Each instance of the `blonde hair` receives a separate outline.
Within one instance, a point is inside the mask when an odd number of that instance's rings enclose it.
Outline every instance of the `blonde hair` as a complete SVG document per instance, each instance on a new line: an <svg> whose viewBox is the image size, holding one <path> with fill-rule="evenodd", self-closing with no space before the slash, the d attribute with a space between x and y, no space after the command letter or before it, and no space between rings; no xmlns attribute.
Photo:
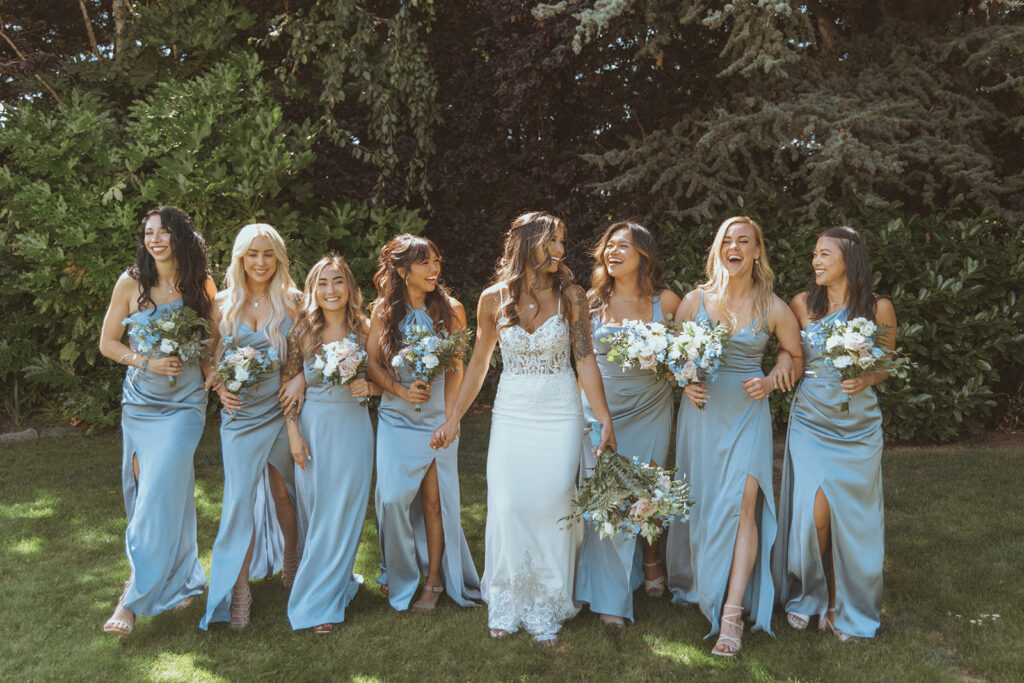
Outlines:
<svg viewBox="0 0 1024 683"><path fill-rule="evenodd" d="M289 262L284 242L277 230L269 224L256 223L244 226L236 236L232 251L232 258L225 277L225 293L220 306L218 329L221 339L216 353L218 360L223 352L223 341L226 336L237 337L241 314L246 304L247 292L247 277L243 264L243 259L254 240L261 236L267 238L277 260L277 267L268 287L266 299L271 309L271 314L264 327L266 336L272 347L276 349L281 359L285 358L287 348L286 337L280 331L281 325L293 307L292 303L300 294L294 281L289 273Z"/></svg>
<svg viewBox="0 0 1024 683"><path fill-rule="evenodd" d="M745 224L750 226L755 234L756 244L761 253L755 261L752 272L754 298L751 330L755 332L766 324L771 309L775 276L769 265L761 227L750 218L745 216L735 216L727 219L720 225L708 254L705 269L705 273L708 280L699 287L705 291L713 293L717 296L721 312L729 322L730 332L736 332L737 319L735 313L727 308L724 297L729 281L729 275L721 255L721 247L728 229L733 226Z"/></svg>
<svg viewBox="0 0 1024 683"><path fill-rule="evenodd" d="M325 322L323 312L316 300L316 290L317 282L324 270L330 266L338 270L343 276L348 293L348 297L345 312L345 326L347 334L355 334L361 345L366 347L365 330L366 316L362 309L362 294L354 275L343 257L339 255L331 254L323 258L312 266L306 278L303 296L303 305L301 314L296 321L296 327L300 329L299 343L304 358L308 358L322 345L322 332Z"/></svg>
<svg viewBox="0 0 1024 683"><path fill-rule="evenodd" d="M560 228L565 236L566 228L562 220L546 212L530 212L518 216L512 223L504 244L503 253L491 283L505 285L510 293L496 317L505 319L497 328L510 327L520 323L516 307L522 294L526 270L530 269L534 277L533 281L538 282L539 276L551 263L551 255L546 255L543 261L536 263L536 246L548 244ZM562 301L562 310L568 312L570 308L567 291L573 280L572 272L560 261L552 283Z"/></svg>

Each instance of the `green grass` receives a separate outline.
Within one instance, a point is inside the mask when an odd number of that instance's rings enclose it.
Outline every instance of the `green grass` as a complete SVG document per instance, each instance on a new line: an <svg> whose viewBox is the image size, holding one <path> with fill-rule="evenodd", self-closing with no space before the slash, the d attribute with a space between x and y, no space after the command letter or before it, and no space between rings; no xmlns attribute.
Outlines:
<svg viewBox="0 0 1024 683"><path fill-rule="evenodd" d="M277 578L253 583L253 624L238 634L219 624L206 634L196 629L206 599L198 599L186 610L140 620L132 637L123 641L100 632L128 573L123 551L124 514L119 481L120 436L113 434L3 445L0 454L0 675L3 679L146 680L398 680L421 679L500 680L568 679L579 680L1024 680L1024 542L1024 509L1018 493L1024 489L1024 450L1018 445L889 450L884 457L887 549L882 630L875 641L844 645L815 631L794 632L776 614L776 640L762 634L745 636L741 655L733 661L710 657L706 623L695 607L682 608L636 593L637 625L618 632L605 628L586 610L564 626L557 650L540 647L521 634L499 643L487 637L485 607L460 609L445 597L434 614L396 614L372 586L378 560L373 514L368 511L357 567L371 585L359 592L338 631L326 637L290 631L285 614L286 593ZM461 462L463 522L478 568L482 570L485 505L485 459L489 417L473 416L464 423ZM196 457L200 550L206 568L217 526L222 484L216 425L210 424Z"/></svg>

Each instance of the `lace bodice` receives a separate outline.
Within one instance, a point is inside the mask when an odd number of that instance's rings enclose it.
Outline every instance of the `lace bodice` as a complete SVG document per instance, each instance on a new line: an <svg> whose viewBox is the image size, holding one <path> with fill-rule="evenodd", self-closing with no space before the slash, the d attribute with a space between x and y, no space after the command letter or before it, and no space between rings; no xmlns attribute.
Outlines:
<svg viewBox="0 0 1024 683"><path fill-rule="evenodd" d="M498 333L502 354L503 374L520 375L551 375L571 372L569 352L570 346L570 332L564 317L559 313L549 318L531 334L519 325L501 328Z"/></svg>

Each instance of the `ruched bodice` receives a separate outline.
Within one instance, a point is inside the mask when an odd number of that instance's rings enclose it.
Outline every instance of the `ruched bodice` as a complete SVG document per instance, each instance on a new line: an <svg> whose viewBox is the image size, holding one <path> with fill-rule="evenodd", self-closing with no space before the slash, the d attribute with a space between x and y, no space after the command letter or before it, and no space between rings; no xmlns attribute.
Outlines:
<svg viewBox="0 0 1024 683"><path fill-rule="evenodd" d="M764 352L770 336L763 323L755 333L752 329L756 321L752 319L748 324L733 334L723 346L721 361L719 368L720 372L745 374L746 376L763 374L761 366ZM705 309L702 296L699 309L695 318L696 323L705 322L712 326L716 324Z"/></svg>

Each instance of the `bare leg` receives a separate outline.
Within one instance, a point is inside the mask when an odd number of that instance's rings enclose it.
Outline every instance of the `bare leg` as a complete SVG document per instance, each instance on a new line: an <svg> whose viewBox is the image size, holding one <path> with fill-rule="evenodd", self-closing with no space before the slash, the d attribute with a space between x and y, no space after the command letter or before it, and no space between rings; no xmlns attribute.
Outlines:
<svg viewBox="0 0 1024 683"><path fill-rule="evenodd" d="M297 518L293 506L289 497L287 487L282 476L275 467L268 465L270 487L275 506L276 514L284 539L284 553L297 552L298 539Z"/></svg>
<svg viewBox="0 0 1024 683"><path fill-rule="evenodd" d="M757 480L748 474L741 504L740 516L732 560L729 581L725 603L729 605L741 605L757 556L759 539L755 513L760 488ZM721 622L721 634L740 641L743 630L741 619L734 619L741 625L737 626L724 619ZM720 638L714 649L724 654L733 654L739 650L739 645ZM726 610L723 606L723 617Z"/></svg>
<svg viewBox="0 0 1024 683"><path fill-rule="evenodd" d="M820 621L819 626L821 630L830 629L834 631L834 617L836 594L834 567L832 559L831 534L831 513L830 506L823 491L820 487L816 493L814 505L814 514L819 550L821 554L822 564L826 577L828 589L828 606L826 614Z"/></svg>
<svg viewBox="0 0 1024 683"><path fill-rule="evenodd" d="M441 592L430 591L427 587L438 587L442 585L442 577L441 566L444 549L444 532L436 462L431 463L420 486L420 495L423 511L428 552L428 574L424 589L416 603L432 606L422 611L428 611L437 603Z"/></svg>

